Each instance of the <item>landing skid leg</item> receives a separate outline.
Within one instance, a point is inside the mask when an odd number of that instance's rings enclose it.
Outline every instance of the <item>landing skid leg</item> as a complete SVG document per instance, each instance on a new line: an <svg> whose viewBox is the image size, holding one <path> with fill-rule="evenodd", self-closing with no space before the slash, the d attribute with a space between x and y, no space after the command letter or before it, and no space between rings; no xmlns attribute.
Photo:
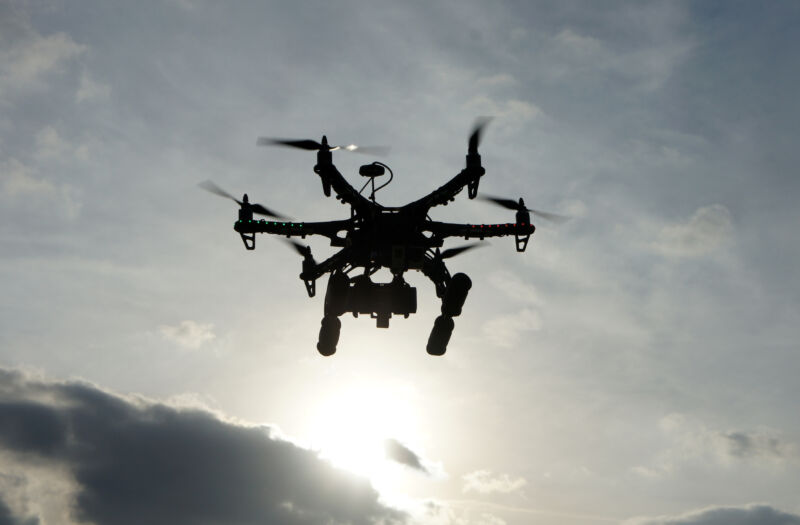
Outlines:
<svg viewBox="0 0 800 525"><path fill-rule="evenodd" d="M256 237L255 233L249 233L251 234L244 233L240 233L241 238L247 250L255 250L255 237Z"/></svg>

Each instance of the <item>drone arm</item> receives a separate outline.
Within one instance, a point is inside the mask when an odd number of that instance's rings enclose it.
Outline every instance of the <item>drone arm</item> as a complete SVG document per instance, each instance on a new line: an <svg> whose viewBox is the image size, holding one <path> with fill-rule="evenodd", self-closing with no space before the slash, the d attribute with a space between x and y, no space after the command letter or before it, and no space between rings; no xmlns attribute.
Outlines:
<svg viewBox="0 0 800 525"><path fill-rule="evenodd" d="M477 185L481 176L485 173L484 167L479 166L469 166L463 170L449 181L423 198L411 203L406 207L418 207L426 210L439 205L444 205L453 200L458 193L466 186L470 186L470 198L474 198L474 195L477 190Z"/></svg>
<svg viewBox="0 0 800 525"><path fill-rule="evenodd" d="M257 233L266 233L278 235L304 237L308 235L319 235L327 237L331 240L331 245L335 246L342 245L343 239L338 236L339 232L349 230L352 226L352 219L336 221L316 222L300 222L255 220L244 220L240 219L234 225L234 229L242 235L251 235Z"/></svg>
<svg viewBox="0 0 800 525"><path fill-rule="evenodd" d="M421 269L422 273L433 282L436 290L437 297L442 298L446 291L447 282L450 280L450 275L446 266L441 258L427 258Z"/></svg>
<svg viewBox="0 0 800 525"><path fill-rule="evenodd" d="M325 195L329 197L331 188L336 194L338 199L359 211L366 211L372 204L368 199L358 193L347 181L341 174L331 161L331 156L330 151L324 150L318 151L318 163L313 169L321 178Z"/></svg>
<svg viewBox="0 0 800 525"><path fill-rule="evenodd" d="M436 237L442 238L447 237L462 237L466 239L475 238L482 240L488 237L499 237L512 235L517 236L528 236L534 232L535 228L533 224L527 223L485 224L459 224L428 221L423 225L422 230L432 233Z"/></svg>
<svg viewBox="0 0 800 525"><path fill-rule="evenodd" d="M312 281L317 279L326 273L344 267L348 260L351 254L351 248L344 248L324 261L311 267L303 269L304 270L299 277L305 281Z"/></svg>

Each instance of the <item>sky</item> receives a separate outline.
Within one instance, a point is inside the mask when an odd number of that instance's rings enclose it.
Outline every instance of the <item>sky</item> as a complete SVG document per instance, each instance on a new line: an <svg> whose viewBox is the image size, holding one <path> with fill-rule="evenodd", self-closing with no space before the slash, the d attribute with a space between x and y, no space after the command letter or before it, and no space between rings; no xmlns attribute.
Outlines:
<svg viewBox="0 0 800 525"><path fill-rule="evenodd" d="M607 2L536 1L280 2L0 0L0 485L0 525L107 524L288 524L575 525L609 523L628 525L800 525L800 347L800 257L798 172L800 7L795 1ZM562 225L539 222L525 254L515 253L513 239L498 239L449 261L449 269L470 275L473 285L444 357L427 356L424 346L440 306L431 283L418 273L407 277L418 290L418 313L380 330L369 319L344 317L337 354L324 358L315 349L324 298L309 299L299 278L302 259L276 239L261 235L250 253L232 229L237 207L196 187L205 179L301 221L347 219L350 209L322 194L311 152L256 146L258 136L329 139L336 144L389 145L394 181L377 196L392 207L417 199L462 170L470 128L479 116L493 116L480 148L486 172L479 190L572 218ZM453 203L430 211L434 221L508 223L514 215L462 194ZM355 186L359 165L375 159L342 152L333 161ZM335 252L323 239L308 239L318 260Z"/></svg>

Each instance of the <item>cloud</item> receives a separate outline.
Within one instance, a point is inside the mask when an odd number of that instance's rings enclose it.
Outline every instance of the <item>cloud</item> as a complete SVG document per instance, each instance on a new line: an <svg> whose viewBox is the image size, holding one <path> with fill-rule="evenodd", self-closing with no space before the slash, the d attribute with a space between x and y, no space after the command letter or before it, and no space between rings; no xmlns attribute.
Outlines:
<svg viewBox="0 0 800 525"><path fill-rule="evenodd" d="M719 433L718 436L726 450L727 454L733 457L741 459L756 458L787 458L793 454L791 446L782 440L772 432L762 430L760 431L736 431L724 433Z"/></svg>
<svg viewBox="0 0 800 525"><path fill-rule="evenodd" d="M487 115L498 118L498 122L496 125L504 126L510 129L517 130L524 124L532 120L542 114L542 110L534 104L527 101L516 99L501 99L497 100L488 96L482 95L470 99L466 104L464 110L472 114L481 115Z"/></svg>
<svg viewBox="0 0 800 525"><path fill-rule="evenodd" d="M79 87L76 93L76 102L82 102L99 99L105 99L109 97L111 90L110 86L96 82L92 79L85 70L82 74Z"/></svg>
<svg viewBox="0 0 800 525"><path fill-rule="evenodd" d="M63 163L73 158L82 161L89 161L89 143L74 143L67 140L52 126L48 125L39 132L36 137L36 159L40 162L53 158Z"/></svg>
<svg viewBox="0 0 800 525"><path fill-rule="evenodd" d="M652 518L636 518L624 521L622 525L800 525L800 515L786 513L767 505L758 505L754 504L742 507L715 507L703 509L678 516L668 517L664 516Z"/></svg>
<svg viewBox="0 0 800 525"><path fill-rule="evenodd" d="M189 320L185 320L175 326L164 325L160 326L160 331L163 337L187 349L197 349L206 342L215 339L216 337L212 330L213 324L203 324Z"/></svg>
<svg viewBox="0 0 800 525"><path fill-rule="evenodd" d="M0 201L5 209L11 209L15 206L29 210L34 209L47 209L51 211L59 211L66 219L75 219L79 214L83 203L77 198L73 187L67 184L58 184L42 177L36 169L12 157L7 160L0 160ZM55 142L50 142L53 137L43 137L43 141L53 147Z"/></svg>
<svg viewBox="0 0 800 525"><path fill-rule="evenodd" d="M474 512L469 509L462 509L458 510L446 503L430 500L423 502L420 513L415 522L423 523L426 525L506 525L507 521L493 514L486 512Z"/></svg>
<svg viewBox="0 0 800 525"><path fill-rule="evenodd" d="M536 331L540 329L542 325L541 318L537 312L527 308L525 308L515 313L496 317L486 322L483 326L483 332L485 337L494 345L507 348L513 347L520 339L525 332Z"/></svg>
<svg viewBox="0 0 800 525"><path fill-rule="evenodd" d="M699 208L686 222L666 226L662 229L654 246L656 250L667 256L690 257L704 255L717 249L729 236L732 230L732 221L730 212L726 207L718 204Z"/></svg>
<svg viewBox="0 0 800 525"><path fill-rule="evenodd" d="M512 86L517 84L517 80L511 75L506 73L501 73L499 74L481 77L477 79L477 84L482 87L499 87Z"/></svg>
<svg viewBox="0 0 800 525"><path fill-rule="evenodd" d="M395 439L387 439L385 442L385 449L386 457L396 462L426 474L430 473L428 469L424 465L420 456Z"/></svg>
<svg viewBox="0 0 800 525"><path fill-rule="evenodd" d="M49 489L36 482L67 472L71 494L59 515L46 520L53 523L139 524L246 524L281 523L286 525L404 523L405 515L380 503L377 493L367 481L335 468L312 452L274 435L269 428L246 426L227 422L205 411L181 409L136 398L117 396L85 383L37 380L18 372L0 369L0 453L14 464L17 482L3 485L4 498L16 515L27 516L42 514L37 508ZM7 519L4 523L27 523Z"/></svg>
<svg viewBox="0 0 800 525"><path fill-rule="evenodd" d="M37 525L41 522L36 518L22 519L15 517L11 510L1 498L0 501L0 525Z"/></svg>
<svg viewBox="0 0 800 525"><path fill-rule="evenodd" d="M86 47L77 43L68 35L64 33L57 33L46 36L41 35L31 28L28 22L18 17L10 17L3 26L15 26L10 30L21 35L12 41L12 45L5 49L0 48L0 97L7 93L23 92L37 87L47 74L57 70L61 65L85 52Z"/></svg>
<svg viewBox="0 0 800 525"><path fill-rule="evenodd" d="M53 194L57 191L54 185L48 181L39 179L35 177L33 169L17 160L12 158L8 160L0 162L0 194L11 197L21 196L26 197L32 194Z"/></svg>
<svg viewBox="0 0 800 525"><path fill-rule="evenodd" d="M540 295L534 286L526 282L517 275L508 271L495 271L489 277L489 283L509 298L522 302L532 304L541 304Z"/></svg>
<svg viewBox="0 0 800 525"><path fill-rule="evenodd" d="M541 69L553 80L564 82L565 78L574 79L578 74L588 84L606 75L623 79L633 88L651 92L663 86L690 55L696 44L694 37L682 30L687 17L684 8L672 6L637 6L614 13L614 21L608 21L610 26L621 24L616 29L597 38L586 33L591 32L604 33L597 24L590 27L565 27L552 36L546 48L549 60ZM636 45L624 45L623 41L639 31L644 32L635 37Z"/></svg>
<svg viewBox="0 0 800 525"><path fill-rule="evenodd" d="M700 421L691 419L681 414L670 414L661 419L659 426L669 443L668 447L658 453L651 465L639 465L632 470L643 477L654 478L668 476L688 467L695 468L702 466L723 467L744 464L761 467L784 467L791 462L796 462L798 458L797 447L794 443L788 442L775 430L763 428L744 430L721 430L710 427Z"/></svg>
<svg viewBox="0 0 800 525"><path fill-rule="evenodd" d="M493 493L511 493L521 490L528 482L522 477L513 478L507 474L501 474L494 477L489 470L479 470L462 476L462 480L464 481L463 492L468 492L472 491L484 494Z"/></svg>
<svg viewBox="0 0 800 525"><path fill-rule="evenodd" d="M49 125L41 129L36 136L36 140L37 156L44 158L49 158L61 156L72 150L71 145L60 136L56 129L53 126Z"/></svg>
<svg viewBox="0 0 800 525"><path fill-rule="evenodd" d="M565 28L555 35L554 40L558 45L563 47L583 58L590 58L599 53L605 52L603 44L597 39L587 36L581 35L569 28Z"/></svg>

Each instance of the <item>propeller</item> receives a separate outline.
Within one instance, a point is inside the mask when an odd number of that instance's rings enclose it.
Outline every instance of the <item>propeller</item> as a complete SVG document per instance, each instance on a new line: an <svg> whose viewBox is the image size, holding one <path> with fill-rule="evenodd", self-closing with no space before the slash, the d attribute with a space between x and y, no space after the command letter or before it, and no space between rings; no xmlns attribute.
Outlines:
<svg viewBox="0 0 800 525"><path fill-rule="evenodd" d="M492 117L479 117L473 125L473 129L468 142L468 153L476 153L481 140L482 135L485 128L492 119Z"/></svg>
<svg viewBox="0 0 800 525"><path fill-rule="evenodd" d="M442 259L446 259L454 257L466 251L482 246L482 243L471 243L473 244L464 245L457 247L448 249L441 252L437 252L437 256Z"/></svg>
<svg viewBox="0 0 800 525"><path fill-rule="evenodd" d="M299 254L303 257L302 266L302 271L299 277L304 281L309 297L315 296L315 281L318 276L315 271L317 264L311 253L311 247L297 241L287 238L280 239L286 243Z"/></svg>
<svg viewBox="0 0 800 525"><path fill-rule="evenodd" d="M333 146L327 144L327 139L324 135L321 143L308 139L299 140L289 139L282 139L266 137L259 137L256 143L260 146L284 146L313 151L326 149L330 151L335 151L340 150L358 153L380 156L385 156L389 153L390 148L386 146L359 146L354 144Z"/></svg>
<svg viewBox="0 0 800 525"><path fill-rule="evenodd" d="M563 223L570 219L570 217L528 208L525 206L524 202L521 198L517 201L510 199L484 195L479 197L483 200L491 202L501 207L516 211L527 211L537 216L555 223Z"/></svg>
<svg viewBox="0 0 800 525"><path fill-rule="evenodd" d="M244 208L247 208L256 214L262 215L285 220L289 218L282 215L263 206L263 205L249 202L246 195L244 196L242 201L237 199L210 180L206 180L198 184L203 189L209 192L228 199L232 200Z"/></svg>
<svg viewBox="0 0 800 525"><path fill-rule="evenodd" d="M304 257L304 259L309 259L313 262L313 257L311 254L311 250L310 246L304 244L294 240L282 238L280 239L289 245L300 255Z"/></svg>

